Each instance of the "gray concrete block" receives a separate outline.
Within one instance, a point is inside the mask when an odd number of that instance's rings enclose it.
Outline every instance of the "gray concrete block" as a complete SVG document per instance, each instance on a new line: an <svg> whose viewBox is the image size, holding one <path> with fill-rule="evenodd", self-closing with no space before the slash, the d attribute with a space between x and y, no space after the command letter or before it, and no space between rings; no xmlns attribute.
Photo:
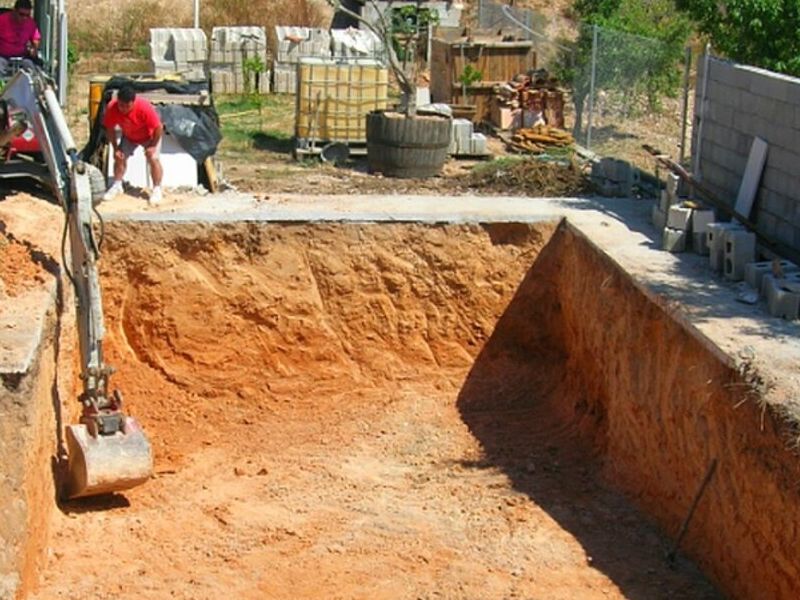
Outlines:
<svg viewBox="0 0 800 600"><path fill-rule="evenodd" d="M658 200L658 209L666 215L669 207L675 204L669 196L669 192L666 190L661 190Z"/></svg>
<svg viewBox="0 0 800 600"><path fill-rule="evenodd" d="M689 231L691 227L692 209L679 206L680 205L674 205L669 207L667 214L667 227L684 231Z"/></svg>
<svg viewBox="0 0 800 600"><path fill-rule="evenodd" d="M776 237L778 241L788 244L794 244L795 232L797 228L787 221L779 220L775 237Z"/></svg>
<svg viewBox="0 0 800 600"><path fill-rule="evenodd" d="M790 85L789 81L779 77L765 76L761 78L759 88L761 93L768 98L779 101L788 101L789 95L788 89Z"/></svg>
<svg viewBox="0 0 800 600"><path fill-rule="evenodd" d="M707 243L707 234L698 232L692 232L691 237L692 248L695 253L699 255L709 255L709 249Z"/></svg>
<svg viewBox="0 0 800 600"><path fill-rule="evenodd" d="M737 229L741 231L742 227L737 223L733 223L721 222L719 223L710 223L707 227L706 244L709 249L709 262L712 269L718 272L722 270L724 261L724 249L725 231Z"/></svg>
<svg viewBox="0 0 800 600"><path fill-rule="evenodd" d="M724 126L729 127L734 124L734 111L731 107L718 104L710 104L709 107L708 116L709 120Z"/></svg>
<svg viewBox="0 0 800 600"><path fill-rule="evenodd" d="M762 292L762 280L764 276L773 274L773 261L761 261L749 263L745 266L745 280L751 287ZM784 274L800 272L800 267L787 260L779 260L778 265Z"/></svg>
<svg viewBox="0 0 800 600"><path fill-rule="evenodd" d="M658 231L662 231L666 227L667 216L665 211L661 210L659 206L654 204L652 207L651 216L651 220L653 225Z"/></svg>
<svg viewBox="0 0 800 600"><path fill-rule="evenodd" d="M724 278L734 281L741 281L744 277L745 264L755 261L756 237L754 233L742 230L727 230L724 235Z"/></svg>
<svg viewBox="0 0 800 600"><path fill-rule="evenodd" d="M763 294L766 300L769 313L773 316L791 320L797 319L800 312L800 273L793 273L781 279L776 278L769 274L764 275L762 280Z"/></svg>
<svg viewBox="0 0 800 600"><path fill-rule="evenodd" d="M687 235L686 231L670 228L668 227L664 229L662 240L662 248L668 252L677 253L684 252L686 248Z"/></svg>
<svg viewBox="0 0 800 600"><path fill-rule="evenodd" d="M715 221L715 215L714 210L704 209L693 210L692 219L692 232L701 234L705 237L709 225Z"/></svg>
<svg viewBox="0 0 800 600"><path fill-rule="evenodd" d="M674 173L668 173L666 179L666 191L668 195L671 199L676 199L678 196L678 190L681 180L680 176Z"/></svg>

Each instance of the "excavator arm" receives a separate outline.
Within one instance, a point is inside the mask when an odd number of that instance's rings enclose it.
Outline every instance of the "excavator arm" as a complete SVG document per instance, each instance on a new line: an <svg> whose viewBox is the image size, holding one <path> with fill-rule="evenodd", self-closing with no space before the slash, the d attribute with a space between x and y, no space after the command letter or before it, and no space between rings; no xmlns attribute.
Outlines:
<svg viewBox="0 0 800 600"><path fill-rule="evenodd" d="M66 427L68 455L64 493L70 498L120 491L143 483L152 476L153 460L150 444L136 420L123 412L121 396L118 391L110 391L109 380L114 370L104 362L102 344L105 333L100 285L97 267L100 249L92 225L94 210L93 199L104 190L104 178L97 168L81 160L52 86L42 72L19 71L9 82L0 95L0 118L5 126L0 132L0 147L7 145L12 138L29 128L38 140L46 167L47 178L65 214L65 232L69 240L70 267L63 266L74 287L80 350L82 390L79 398L82 408L80 423ZM35 176L35 166L21 161L19 172L28 171ZM3 170L14 172L14 162L7 161Z"/></svg>

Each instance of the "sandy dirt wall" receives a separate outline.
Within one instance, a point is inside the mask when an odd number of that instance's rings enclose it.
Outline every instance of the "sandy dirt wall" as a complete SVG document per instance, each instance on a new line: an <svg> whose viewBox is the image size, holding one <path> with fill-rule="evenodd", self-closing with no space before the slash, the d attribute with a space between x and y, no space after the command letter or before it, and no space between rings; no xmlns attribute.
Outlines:
<svg viewBox="0 0 800 600"><path fill-rule="evenodd" d="M4 375L0 389L0 506L0 597L4 600L22 596L37 581L39 564L45 559L51 516L56 509L56 484L57 460L61 443L60 431L61 417L72 408L62 405L73 389L75 374L72 349L76 341L74 330L68 322L61 326L61 318L54 309L45 324L46 337L41 345L36 359L27 373ZM66 319L73 314L67 311Z"/></svg>
<svg viewBox="0 0 800 600"><path fill-rule="evenodd" d="M712 599L719 595L687 559L671 570L662 559L665 542L651 522L601 478L601 456L566 416L571 405L559 393L568 377L565 350L548 321L559 316L552 257L545 262L555 224L522 225L320 224L243 223L208 225L109 222L101 265L106 307L108 361L119 369L111 384L124 392L127 409L142 422L155 447L156 478L120 496L65 504L56 516L48 559L40 565L41 584L31 599L284 598L617 598ZM521 292L532 295L532 303L516 302Z"/></svg>
<svg viewBox="0 0 800 600"><path fill-rule="evenodd" d="M674 307L660 306L658 299L649 298L628 277L578 233L568 227L552 241L559 315L549 320L567 356L566 369L570 375L564 389L574 420L591 433L604 457L604 471L672 536L676 534L713 459L718 461L716 472L699 504L683 544L690 554L734 598L792 598L800 595L800 562L797 557L798 521L800 505L800 460L789 447L792 432L760 406L759 395L695 329L675 319Z"/></svg>

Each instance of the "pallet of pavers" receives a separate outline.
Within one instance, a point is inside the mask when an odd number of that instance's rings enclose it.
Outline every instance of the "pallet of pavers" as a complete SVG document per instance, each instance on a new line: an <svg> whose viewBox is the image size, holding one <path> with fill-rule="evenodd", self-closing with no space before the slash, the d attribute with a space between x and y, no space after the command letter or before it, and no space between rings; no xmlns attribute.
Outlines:
<svg viewBox="0 0 800 600"><path fill-rule="evenodd" d="M267 67L267 37L264 27L248 26L214 27L212 31L210 58L210 73L212 90L216 93L238 94L252 92L263 94L270 92L270 73ZM260 66L260 70L254 70L253 66Z"/></svg>

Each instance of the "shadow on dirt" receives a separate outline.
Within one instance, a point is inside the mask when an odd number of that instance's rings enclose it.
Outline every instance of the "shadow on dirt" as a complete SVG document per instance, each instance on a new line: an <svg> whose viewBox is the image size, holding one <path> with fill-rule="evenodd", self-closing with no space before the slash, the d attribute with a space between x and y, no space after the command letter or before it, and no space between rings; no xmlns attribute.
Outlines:
<svg viewBox="0 0 800 600"><path fill-rule="evenodd" d="M491 336L477 358L456 400L462 419L484 448L483 460L463 465L471 469L501 469L519 490L541 507L584 547L587 562L607 576L627 598L703 599L721 597L693 564L682 558L671 570L664 556L672 543L620 493L614 491L600 476L605 432L605 415L578 408L584 400L569 384L572 375L566 370L567 356L564 344L557 287L563 252L559 229L532 265Z"/></svg>
<svg viewBox="0 0 800 600"><path fill-rule="evenodd" d="M260 132L251 135L255 149L285 154L291 154L294 148L294 142L292 138Z"/></svg>

